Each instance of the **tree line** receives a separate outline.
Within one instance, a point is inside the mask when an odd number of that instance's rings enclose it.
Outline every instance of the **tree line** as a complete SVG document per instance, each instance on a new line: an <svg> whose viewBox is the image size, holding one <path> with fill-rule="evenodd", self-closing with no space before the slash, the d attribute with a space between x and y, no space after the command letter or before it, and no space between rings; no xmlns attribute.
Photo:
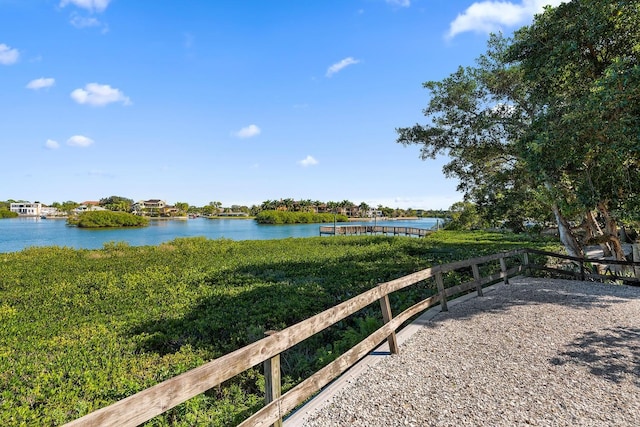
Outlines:
<svg viewBox="0 0 640 427"><path fill-rule="evenodd" d="M529 222L554 222L563 245L570 255L582 256L586 245L600 244L608 255L624 258L619 233L637 225L640 218L640 26L640 3L607 0L573 1L546 9L534 18L533 23L518 30L510 38L496 33L489 38L486 52L478 58L475 66L461 67L443 80L423 83L431 96L424 112L428 123L397 129L397 143L419 145L422 160L445 154L451 161L442 168L446 176L458 179L458 189L466 198L461 207L473 209L481 221L493 224L504 224L520 230Z"/></svg>
<svg viewBox="0 0 640 427"><path fill-rule="evenodd" d="M175 215L182 215L193 214L207 216L216 216L222 213L242 212L250 216L256 216L262 211L323 212L342 213L346 211L357 212L358 216L363 217L370 216L372 211L377 211L377 215L389 218L410 217L448 218L449 210L420 209L407 209L395 208L379 205L374 208L363 202L356 204L348 200L324 202L310 199L302 200L295 200L291 198L273 200L267 200L258 205L247 206L243 205L232 205L226 208L220 201L212 201L203 206L197 206L184 202L176 202L173 206ZM114 196L99 199L98 205L109 210L119 212L132 212L134 200L123 196ZM53 202L49 206L57 208L60 212L71 213L82 204L74 201L66 201L64 202ZM21 201L10 199L6 201L0 201L0 212L9 211L10 204Z"/></svg>

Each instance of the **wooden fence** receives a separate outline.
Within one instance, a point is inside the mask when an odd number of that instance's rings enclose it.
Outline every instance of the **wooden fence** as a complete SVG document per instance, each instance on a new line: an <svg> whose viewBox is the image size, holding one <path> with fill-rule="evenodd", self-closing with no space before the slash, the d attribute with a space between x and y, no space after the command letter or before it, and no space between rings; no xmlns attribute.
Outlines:
<svg viewBox="0 0 640 427"><path fill-rule="evenodd" d="M500 280L507 284L509 277L526 271L543 270L567 275L584 280L611 280L615 277L591 273L585 265L596 262L614 265L624 264L640 268L640 262L628 263L574 258L553 253L527 249L519 249L512 251L435 266L379 285L334 307L235 351L71 422L65 426L136 426L262 363L264 367L266 386L265 406L243 422L240 426L281 426L283 418L295 408L335 379L387 339L391 353L399 353L395 333L404 323L432 306L440 304L443 311L447 311L447 299L473 290L482 296L482 287ZM380 304L384 325L372 334L332 362L285 393L281 395L280 372L280 354L295 345L346 318L371 304L376 302ZM389 299L390 294L432 278L435 282L438 293L423 300L394 316L391 310ZM534 254L557 258L574 263L577 267L576 271L550 267L529 262L529 254ZM472 280L445 288L444 274L461 270L468 272ZM482 270L489 272L485 277L480 274Z"/></svg>
<svg viewBox="0 0 640 427"><path fill-rule="evenodd" d="M331 235L375 234L388 234L423 237L433 232L433 230L413 227L376 226L374 225L350 225L346 226L320 226L319 231L320 235L326 234Z"/></svg>
<svg viewBox="0 0 640 427"><path fill-rule="evenodd" d="M526 249L524 256L528 258L528 254L537 254L562 260L557 267L552 267L547 264L543 265L525 262L528 270L540 270L561 276L567 276L574 279L584 281L601 281L605 282L609 281L634 286L640 286L640 260L633 261L620 261L609 259L587 258L582 258L549 252L531 249Z"/></svg>

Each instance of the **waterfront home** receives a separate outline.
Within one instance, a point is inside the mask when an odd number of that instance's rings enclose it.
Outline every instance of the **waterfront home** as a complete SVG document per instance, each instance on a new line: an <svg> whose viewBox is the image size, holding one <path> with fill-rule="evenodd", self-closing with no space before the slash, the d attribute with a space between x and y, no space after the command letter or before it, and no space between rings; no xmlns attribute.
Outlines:
<svg viewBox="0 0 640 427"><path fill-rule="evenodd" d="M157 199L150 199L148 200L141 200L133 204L132 209L132 213L139 215L158 215L162 213L167 203L163 200Z"/></svg>
<svg viewBox="0 0 640 427"><path fill-rule="evenodd" d="M133 204L132 209L132 213L138 215L155 217L160 216L166 217L171 216L178 214L178 209L174 206L168 205L165 200L155 199L150 199L148 200L142 200L137 202Z"/></svg>
<svg viewBox="0 0 640 427"><path fill-rule="evenodd" d="M42 207L43 205L39 202L33 202L35 203L27 202L19 202L15 203L10 203L10 211L16 213L21 216L42 216Z"/></svg>
<svg viewBox="0 0 640 427"><path fill-rule="evenodd" d="M10 211L16 213L21 216L38 217L55 216L60 214L57 208L47 206L39 202L18 202L10 204Z"/></svg>

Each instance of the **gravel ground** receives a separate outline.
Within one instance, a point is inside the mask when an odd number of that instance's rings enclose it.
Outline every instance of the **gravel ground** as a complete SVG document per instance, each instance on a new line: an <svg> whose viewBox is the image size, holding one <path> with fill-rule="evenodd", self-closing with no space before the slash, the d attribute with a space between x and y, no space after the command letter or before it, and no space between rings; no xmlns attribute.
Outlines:
<svg viewBox="0 0 640 427"><path fill-rule="evenodd" d="M388 356L353 379L322 407L307 414L301 427L358 426L640 426L640 288L572 281L517 278L508 285L497 285L494 291L451 307L449 313L440 313L401 346L399 355Z"/></svg>

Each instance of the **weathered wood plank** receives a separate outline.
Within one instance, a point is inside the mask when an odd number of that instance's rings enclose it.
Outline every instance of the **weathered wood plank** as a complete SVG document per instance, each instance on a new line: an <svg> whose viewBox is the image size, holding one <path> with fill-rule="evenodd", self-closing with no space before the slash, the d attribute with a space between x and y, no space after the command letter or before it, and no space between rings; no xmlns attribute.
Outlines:
<svg viewBox="0 0 640 427"><path fill-rule="evenodd" d="M442 271L437 271L436 274L435 278L442 309L442 311L448 311L447 300L447 294L445 291L443 279Z"/></svg>
<svg viewBox="0 0 640 427"><path fill-rule="evenodd" d="M68 427L101 425L99 426L136 426L219 384L288 349L374 302L384 296L432 276L431 269L425 269L407 276L384 283L321 313L263 339L154 386L67 424Z"/></svg>
<svg viewBox="0 0 640 427"><path fill-rule="evenodd" d="M438 268L439 269L444 272L456 270L463 268L471 267L474 263L479 265L504 258L512 257L523 253L524 249L519 249L510 251L479 257L455 262L444 264L437 266L432 267L436 272Z"/></svg>
<svg viewBox="0 0 640 427"><path fill-rule="evenodd" d="M505 285L509 283L508 279L508 275L507 271L505 258L500 258L499 263L500 261L500 265L502 276Z"/></svg>
<svg viewBox="0 0 640 427"><path fill-rule="evenodd" d="M265 390L265 404L270 404L271 402L278 401L281 396L281 374L280 355L278 354L269 359L264 362ZM273 427L282 427L283 423L282 418L284 414L281 412L279 403L277 403L276 407L278 411L278 418L272 424Z"/></svg>
<svg viewBox="0 0 640 427"><path fill-rule="evenodd" d="M548 256L556 258L570 260L579 262L582 261L587 263L606 264L616 265L633 266L640 267L640 261L624 261L604 259L592 258L585 258L575 257L567 255L533 249L526 249L525 248L526 252L536 254Z"/></svg>
<svg viewBox="0 0 640 427"><path fill-rule="evenodd" d="M379 299L381 307L382 315L384 323L389 323L393 317L389 298L388 294ZM390 350L392 354L399 354L399 349L395 332L393 330L387 338L388 343Z"/></svg>
<svg viewBox="0 0 640 427"><path fill-rule="evenodd" d="M550 267L540 265L536 264L530 264L530 267L535 270L539 270L551 272L560 274L562 275L571 276L577 279L580 278L580 272L576 272L568 270L566 270Z"/></svg>
<svg viewBox="0 0 640 427"><path fill-rule="evenodd" d="M328 384L352 366L363 357L378 346L390 332L394 331L410 318L432 306L437 305L439 301L438 296L434 295L414 305L403 312L348 351L326 366L290 390L281 397L281 409L283 413L288 413L301 403ZM277 414L277 401L264 407L242 423L238 427L261 426L266 426L273 422Z"/></svg>
<svg viewBox="0 0 640 427"><path fill-rule="evenodd" d="M479 297L483 297L483 293L481 281L481 277L478 265L478 264L473 263L475 264L472 264L472 271L474 279L476 283L476 289Z"/></svg>

